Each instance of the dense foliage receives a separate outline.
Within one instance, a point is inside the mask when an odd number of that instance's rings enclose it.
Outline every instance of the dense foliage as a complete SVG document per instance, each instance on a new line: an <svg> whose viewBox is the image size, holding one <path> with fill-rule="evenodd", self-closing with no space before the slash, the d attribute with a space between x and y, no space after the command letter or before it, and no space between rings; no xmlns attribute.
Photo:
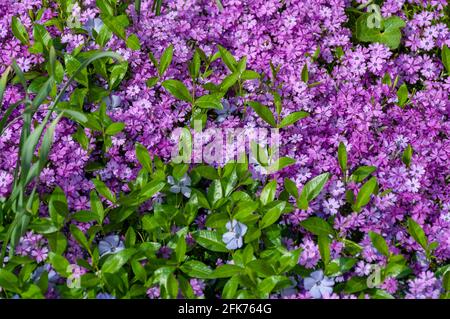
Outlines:
<svg viewBox="0 0 450 319"><path fill-rule="evenodd" d="M450 111L450 8L445 0L330 1L326 0L168 0L164 1L88 0L5 0L0 3L0 104L0 298L448 298L450 294L450 125L448 118ZM205 146L217 137L218 129L242 129L246 136L256 127L278 129L280 134L280 158L270 146L253 141L237 159L189 164L173 159L191 156L191 138L200 136ZM178 139L171 136L177 128L182 132Z"/></svg>

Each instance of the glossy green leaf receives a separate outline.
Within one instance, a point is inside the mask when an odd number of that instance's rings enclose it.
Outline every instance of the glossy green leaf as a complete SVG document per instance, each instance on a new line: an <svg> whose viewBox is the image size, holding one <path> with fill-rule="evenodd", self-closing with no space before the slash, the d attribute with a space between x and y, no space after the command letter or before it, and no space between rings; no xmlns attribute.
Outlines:
<svg viewBox="0 0 450 319"><path fill-rule="evenodd" d="M23 44L28 44L29 40L28 32L27 31L25 27L18 18L14 16L12 19L11 25L11 29L15 37Z"/></svg>
<svg viewBox="0 0 450 319"><path fill-rule="evenodd" d="M314 234L319 236L323 236L334 235L334 230L333 228L328 222L321 218L317 217L311 217L299 223L304 227L304 228Z"/></svg>
<svg viewBox="0 0 450 319"><path fill-rule="evenodd" d="M139 162L146 171L150 173L153 171L152 166L152 160L149 152L147 148L143 145L139 143L136 143L135 148L135 150L136 156Z"/></svg>
<svg viewBox="0 0 450 319"><path fill-rule="evenodd" d="M414 239L417 243L419 243L421 247L425 250L429 249L428 248L428 240L423 229L422 228L416 221L411 218L408 218L407 224L408 232Z"/></svg>
<svg viewBox="0 0 450 319"><path fill-rule="evenodd" d="M105 273L115 273L121 269L135 253L137 251L134 249L129 248L120 251L116 253L109 256L104 263L101 268L102 272Z"/></svg>
<svg viewBox="0 0 450 319"><path fill-rule="evenodd" d="M166 71L170 65L172 61L173 55L173 45L171 44L165 49L161 56L159 64L158 71L159 75L162 76Z"/></svg>
<svg viewBox="0 0 450 319"><path fill-rule="evenodd" d="M389 248L384 238L380 235L371 231L370 230L369 234L372 244L378 251L379 252L385 256L389 256Z"/></svg>
<svg viewBox="0 0 450 319"><path fill-rule="evenodd" d="M200 230L193 233L194 238L199 245L209 250L217 252L228 252L228 250L222 240L222 238L217 232L204 230Z"/></svg>
<svg viewBox="0 0 450 319"><path fill-rule="evenodd" d="M261 118L266 122L273 127L277 126L275 119L272 113L267 106L261 104L261 103L253 101L249 101L248 103Z"/></svg>
<svg viewBox="0 0 450 319"><path fill-rule="evenodd" d="M368 204L372 195L376 189L377 185L377 181L376 177L372 177L363 185L359 191L354 204L353 208L356 212L360 211L362 207Z"/></svg>
<svg viewBox="0 0 450 319"><path fill-rule="evenodd" d="M300 209L306 210L309 206L309 202L316 198L320 193L330 177L330 173L324 173L315 177L306 183L303 188L299 197Z"/></svg>
<svg viewBox="0 0 450 319"><path fill-rule="evenodd" d="M279 127L279 128L283 128L290 125L294 124L301 119L305 118L309 116L309 113L307 112L302 111L299 111L291 113L281 120Z"/></svg>
<svg viewBox="0 0 450 319"><path fill-rule="evenodd" d="M405 149L402 155L402 160L404 164L408 167L410 166L413 153L413 150L410 144L408 144L408 145Z"/></svg>
<svg viewBox="0 0 450 319"><path fill-rule="evenodd" d="M139 39L135 34L132 34L127 38L126 43L127 47L135 51L137 51L141 49L141 47Z"/></svg>
<svg viewBox="0 0 450 319"><path fill-rule="evenodd" d="M180 81L176 80L167 80L163 82L162 81L162 86L172 94L175 98L188 102L192 102L192 97L189 91L185 85Z"/></svg>
<svg viewBox="0 0 450 319"><path fill-rule="evenodd" d="M442 62L444 66L447 71L447 73L450 73L450 48L446 45L444 45L442 49L441 57L442 61Z"/></svg>

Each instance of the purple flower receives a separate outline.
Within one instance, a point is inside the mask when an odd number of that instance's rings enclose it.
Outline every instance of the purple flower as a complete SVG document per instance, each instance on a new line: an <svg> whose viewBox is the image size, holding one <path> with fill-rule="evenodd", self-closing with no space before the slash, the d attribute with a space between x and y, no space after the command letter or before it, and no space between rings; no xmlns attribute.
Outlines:
<svg viewBox="0 0 450 319"><path fill-rule="evenodd" d="M147 295L149 299L158 299L160 296L160 288L155 286L156 287L152 287L147 290Z"/></svg>
<svg viewBox="0 0 450 319"><path fill-rule="evenodd" d="M162 246L159 250L159 254L162 258L167 259L169 259L172 253L172 249L170 247L166 246Z"/></svg>

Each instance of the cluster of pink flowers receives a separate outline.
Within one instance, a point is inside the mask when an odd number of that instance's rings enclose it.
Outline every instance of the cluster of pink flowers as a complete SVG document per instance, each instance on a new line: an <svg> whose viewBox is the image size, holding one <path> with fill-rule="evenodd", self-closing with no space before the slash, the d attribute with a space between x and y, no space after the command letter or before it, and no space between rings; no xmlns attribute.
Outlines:
<svg viewBox="0 0 450 319"><path fill-rule="evenodd" d="M97 173L114 191L126 191L128 182L136 177L139 167L134 150L136 141L142 144L153 154L169 159L173 144L169 136L172 130L188 123L189 104L176 99L158 85L151 88L146 86L146 81L158 73L148 57L149 50L158 58L167 46L173 44L175 57L164 77L180 79L189 87L187 66L197 45L208 55L216 52L218 43L228 49L237 59L246 56L248 60L248 68L264 74L270 74L270 62L281 67L276 82L282 84L283 114L301 110L309 112L311 116L282 131L282 154L294 158L296 163L275 176L282 183L284 176L293 179L300 189L312 177L328 171L334 175L325 190L306 211L296 210L284 219L295 234L302 231L298 223L310 216L335 217L335 229L342 234L373 231L383 234L393 251L400 249L416 257L414 271L420 276L409 282L408 297L437 297L439 289L434 275L428 272L415 253L423 249L407 234L403 223L410 216L422 225L430 242L435 241L440 244L434 253L439 263L450 259L450 142L449 101L450 77L443 77L443 66L436 52L445 44L450 45L450 30L442 20L447 1L388 0L380 7L383 17L397 15L406 21L400 52L393 51L383 44L354 44L351 30L347 27L346 0L222 0L224 9L220 10L214 0L165 0L160 17L151 11L152 0L143 0L139 18L131 4L127 12L133 22L127 32L137 34L142 49L134 51L126 47L124 41L114 35L105 48L118 52L129 62L130 74L114 94L121 99L119 105L108 111L112 119L125 123L125 130L112 138L112 146L106 154L109 163ZM77 127L67 119L58 125L48 167L41 173L41 192L46 193L58 185L65 191L71 211L89 209L89 192L94 187L90 181L92 175L85 173L87 163L98 156L98 152L88 153L71 137ZM32 0L17 1L5 0L0 3L0 73L15 59L25 73L42 63L42 56L30 53L11 33L11 16L18 16L31 33L28 10L38 10L42 1ZM342 141L348 149L350 171L361 165L377 166L376 174L381 190L392 190L388 195L375 197L360 213L341 214L340 209L345 203L345 191L337 159L337 147ZM21 120L15 120L0 138L0 198L9 195L15 166L18 162L17 147L20 136ZM220 122L208 120L209 127L237 127L266 126L251 110L242 121L243 98L234 98L227 102L237 107L237 111ZM28 255L40 262L46 260L48 251L41 235L27 233L17 247L19 255ZM83 43L88 50L98 47L88 35L76 33L68 27L61 32L50 27L52 34L60 36L68 52ZM300 243L294 235L292 246L303 248L299 263L307 268L314 268L321 259L317 245L306 236ZM94 0L81 0L73 12L82 25L100 15ZM357 272L364 273L365 264L385 262L372 246L367 235L360 242L364 262L358 265ZM381 81L385 74L410 88L410 102L403 109L397 105L397 89ZM8 85L0 113L24 96L19 85ZM261 94L255 82L248 82L245 88L251 97L273 107L270 95ZM69 240L68 259L73 263L84 252L74 240ZM410 167L406 167L400 157L409 144L414 150ZM219 82L228 72L218 62L212 77L213 82ZM54 3L42 13L41 23L57 15ZM196 279L191 283L197 296L203 296L204 283ZM384 283L386 290L394 292L398 289L396 279L390 279ZM331 256L339 256L343 246L335 241L331 246ZM301 71L306 63L308 69L310 86L301 79ZM150 298L159 298L159 288L150 288L147 292ZM403 11L409 5L419 9L416 13ZM310 58L318 48L320 53L317 59ZM94 139L86 129L92 148ZM358 186L350 183L349 188L357 190ZM161 254L170 254L163 246Z"/></svg>

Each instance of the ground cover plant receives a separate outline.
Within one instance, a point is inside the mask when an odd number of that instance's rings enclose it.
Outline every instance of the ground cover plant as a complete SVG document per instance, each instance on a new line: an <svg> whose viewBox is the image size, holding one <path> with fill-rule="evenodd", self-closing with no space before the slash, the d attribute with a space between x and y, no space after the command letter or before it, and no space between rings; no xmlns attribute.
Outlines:
<svg viewBox="0 0 450 319"><path fill-rule="evenodd" d="M293 299L322 298L448 298L450 294L450 125L448 118L450 111L450 7L445 0L330 1L320 0L151 0L147 1L105 0L5 0L0 3L0 177L0 298L289 298ZM278 134L275 145L255 139L233 157L222 149L227 131L251 138L256 129ZM195 143L206 150L199 158Z"/></svg>

